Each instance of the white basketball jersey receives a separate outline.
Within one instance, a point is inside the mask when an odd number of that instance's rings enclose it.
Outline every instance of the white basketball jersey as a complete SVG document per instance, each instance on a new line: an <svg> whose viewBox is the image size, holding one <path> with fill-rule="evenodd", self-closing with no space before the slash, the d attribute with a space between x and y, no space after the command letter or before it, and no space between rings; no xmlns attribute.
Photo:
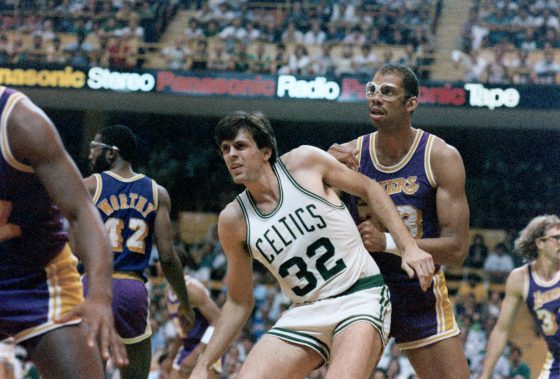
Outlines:
<svg viewBox="0 0 560 379"><path fill-rule="evenodd" d="M281 160L272 167L279 182L280 198L277 207L268 214L263 214L257 209L247 189L237 197L245 218L247 229L247 245L252 256L263 264L277 279L285 295L297 304L339 295L361 278L379 274L379 269L364 247L357 228L344 204L334 205L321 197L301 187L289 173Z"/></svg>

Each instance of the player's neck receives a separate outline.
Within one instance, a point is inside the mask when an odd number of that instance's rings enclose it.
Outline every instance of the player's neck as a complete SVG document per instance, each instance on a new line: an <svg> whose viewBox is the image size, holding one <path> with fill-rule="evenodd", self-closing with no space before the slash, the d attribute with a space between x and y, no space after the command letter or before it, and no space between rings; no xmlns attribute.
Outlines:
<svg viewBox="0 0 560 379"><path fill-rule="evenodd" d="M553 262L543 256L539 256L535 262L534 266L534 271L544 280L549 281L559 276L560 268L560 261Z"/></svg>
<svg viewBox="0 0 560 379"><path fill-rule="evenodd" d="M270 165L263 167L263 171L256 180L248 182L245 185L249 192L257 208L262 212L266 214L274 210L280 201L281 194L279 181Z"/></svg>
<svg viewBox="0 0 560 379"><path fill-rule="evenodd" d="M109 170L114 173L124 178L129 178L133 177L138 174L134 172L130 163L126 161L122 160L115 162Z"/></svg>
<svg viewBox="0 0 560 379"><path fill-rule="evenodd" d="M383 128L379 129L376 137L375 146L377 157L382 164L387 165L392 165L398 163L408 153L414 142L418 130L409 125L408 127L394 128L395 129Z"/></svg>

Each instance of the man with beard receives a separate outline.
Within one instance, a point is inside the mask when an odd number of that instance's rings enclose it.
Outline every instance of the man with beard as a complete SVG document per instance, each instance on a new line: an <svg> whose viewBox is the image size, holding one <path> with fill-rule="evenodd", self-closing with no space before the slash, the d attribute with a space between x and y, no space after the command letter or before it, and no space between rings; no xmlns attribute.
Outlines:
<svg viewBox="0 0 560 379"><path fill-rule="evenodd" d="M180 262L173 248L170 215L170 198L166 189L144 175L134 172L130 162L136 150L136 138L128 127L121 125L113 125L101 129L90 144L90 153L89 158L94 174L84 180L108 232L114 255L113 274L113 311L117 330L126 346L130 364L121 371L121 378L126 379L148 378L151 358L151 332L148 321L148 295L144 283L146 279L144 271L149 262L153 239L155 236L161 265L167 279L180 301L178 312L182 320L186 333L193 324L194 313L190 304ZM87 277L84 277L84 288L87 294Z"/></svg>

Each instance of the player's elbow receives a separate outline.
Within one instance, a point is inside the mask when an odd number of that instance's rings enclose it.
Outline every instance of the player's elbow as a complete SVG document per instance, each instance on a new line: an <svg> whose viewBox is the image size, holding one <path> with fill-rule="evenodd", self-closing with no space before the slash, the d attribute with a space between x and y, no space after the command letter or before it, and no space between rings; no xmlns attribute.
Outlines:
<svg viewBox="0 0 560 379"><path fill-rule="evenodd" d="M468 248L469 247L464 244L458 243L450 250L449 258L450 262L449 263L450 265L459 267L462 266L467 256L468 252Z"/></svg>

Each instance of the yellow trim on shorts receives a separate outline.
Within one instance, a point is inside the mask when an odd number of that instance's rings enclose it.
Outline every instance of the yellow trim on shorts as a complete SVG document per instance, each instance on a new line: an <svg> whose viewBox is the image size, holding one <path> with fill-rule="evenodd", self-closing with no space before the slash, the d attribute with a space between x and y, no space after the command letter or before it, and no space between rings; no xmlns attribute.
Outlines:
<svg viewBox="0 0 560 379"><path fill-rule="evenodd" d="M152 335L152 331L150 323L151 315L150 317L149 307L146 322L146 328L143 334L140 335L136 337L130 338L122 338L121 336L121 342L122 340L123 344L128 345L138 343L147 339L151 337Z"/></svg>
<svg viewBox="0 0 560 379"><path fill-rule="evenodd" d="M71 325L80 323L82 319L77 318L65 323L56 323L56 320L66 314L77 305L83 302L83 289L79 274L77 270L77 259L72 253L68 244L66 244L59 254L52 260L48 264L45 268L49 292L49 307L46 323L25 330L14 336L16 343L42 334L48 331L56 329L67 325Z"/></svg>
<svg viewBox="0 0 560 379"><path fill-rule="evenodd" d="M128 279L137 280L143 282L144 282L143 278L136 273L130 272L113 272L112 277L112 278L119 279Z"/></svg>
<svg viewBox="0 0 560 379"><path fill-rule="evenodd" d="M409 350L421 347L450 338L459 334L460 330L456 322L454 317L452 305L449 298L444 275L440 269L433 277L433 290L436 300L437 333L433 335L419 340L398 344L399 350Z"/></svg>

